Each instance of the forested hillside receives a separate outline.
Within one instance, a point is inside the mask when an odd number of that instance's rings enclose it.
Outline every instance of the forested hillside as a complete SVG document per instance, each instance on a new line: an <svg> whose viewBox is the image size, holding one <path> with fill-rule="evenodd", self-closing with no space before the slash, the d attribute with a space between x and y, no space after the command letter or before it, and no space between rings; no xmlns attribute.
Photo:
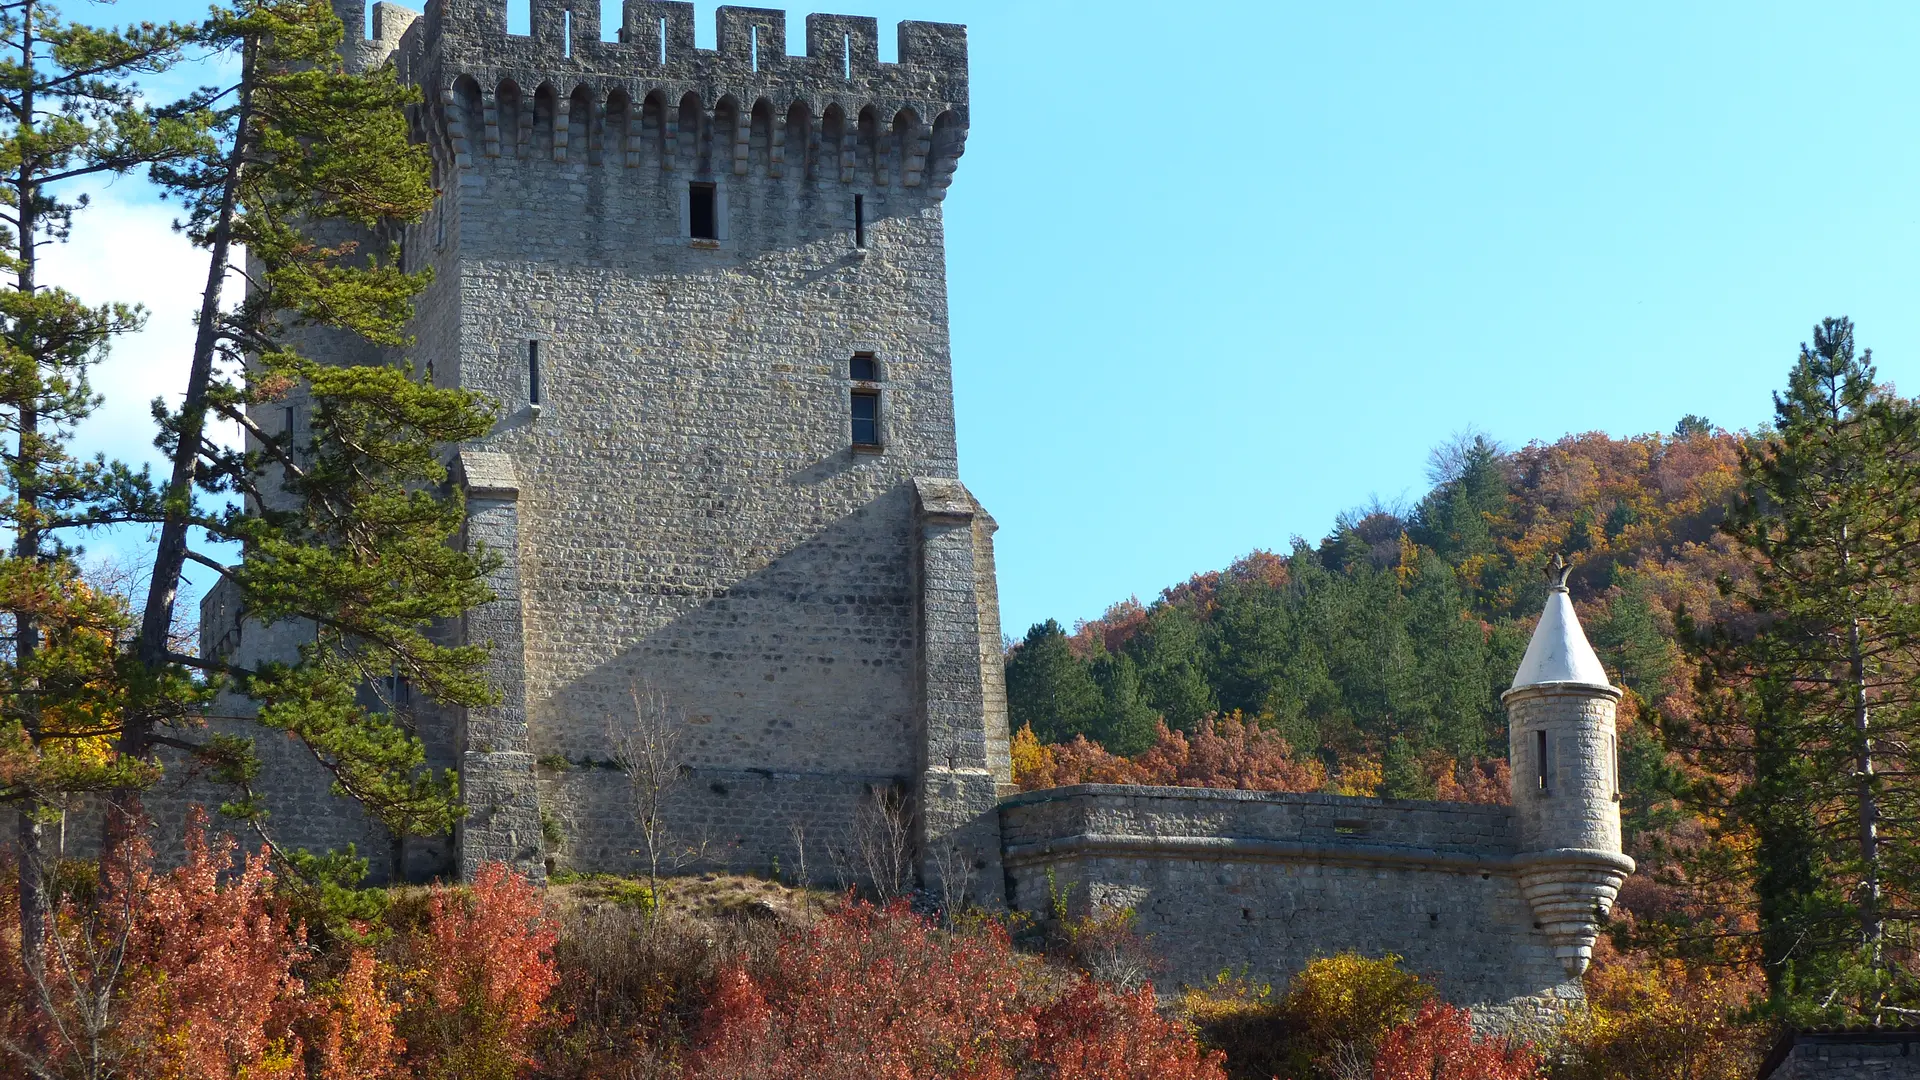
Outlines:
<svg viewBox="0 0 1920 1080"><path fill-rule="evenodd" d="M1283 738L1296 758L1317 757L1331 789L1396 797L1434 797L1506 755L1505 719L1498 696L1509 685L1547 591L1542 567L1556 550L1576 561L1572 587L1585 627L1611 673L1630 693L1622 714L1628 788L1643 794L1661 787L1649 773L1665 767L1646 709L1682 706L1673 696L1689 684L1687 666L1672 640L1676 612L1712 612L1720 602L1716 578L1741 571L1718 527L1738 483L1742 433L1729 433L1689 415L1671 433L1622 438L1591 432L1510 451L1471 433L1433 451L1432 490L1411 509L1376 505L1342 515L1317 543L1296 537L1286 554L1256 551L1223 569L1168 588L1149 606L1130 598L1068 633L1052 620L1035 626L1008 652L1008 685L1014 726L1029 727L1042 745L1083 737L1117 755L1138 755L1155 743L1157 723L1192 734L1210 714L1239 715ZM1651 806L1643 796L1629 812L1643 826Z"/></svg>
<svg viewBox="0 0 1920 1080"><path fill-rule="evenodd" d="M1028 788L1079 782L1153 783L1491 801L1506 799L1504 690L1511 681L1546 593L1542 567L1555 551L1573 559L1572 594L1587 633L1624 696L1619 715L1626 849L1640 862L1615 907L1614 939L1633 977L1702 1016L1735 1017L1750 991L1771 1017L1795 1023L1906 1023L1920 1014L1916 749L1920 747L1920 403L1882 383L1847 319L1827 319L1801 347L1765 431L1729 433L1688 415L1670 433L1618 438L1593 432L1510 450L1469 434L1433 452L1431 491L1412 508L1374 507L1342 516L1318 543L1296 538L1285 556L1262 551L1168 589L1149 606L1130 599L1068 633L1052 621L1035 626L1007 653L1017 778Z"/></svg>

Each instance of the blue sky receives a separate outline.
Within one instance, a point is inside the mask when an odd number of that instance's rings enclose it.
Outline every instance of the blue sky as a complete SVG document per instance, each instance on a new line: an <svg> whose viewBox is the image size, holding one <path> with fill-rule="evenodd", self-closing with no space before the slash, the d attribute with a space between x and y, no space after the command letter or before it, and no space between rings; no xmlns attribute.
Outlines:
<svg viewBox="0 0 1920 1080"><path fill-rule="evenodd" d="M1009 634L1050 615L1067 624L1295 535L1321 536L1338 512L1368 500L1419 497L1427 449L1469 424L1513 445L1590 429L1625 434L1667 429L1689 411L1733 429L1762 423L1799 343L1822 315L1852 315L1887 380L1920 392L1920 64L1920 4L1079 3L889 2L839 4L882 19L882 59L892 59L892 21L917 18L970 24L973 102L969 146L946 205L962 476L997 519L1003 620ZM155 329L109 370L106 387L137 407L114 410L89 434L103 446L140 445L144 399L166 382L196 267L134 184L122 184L102 205L108 236L81 234L67 260L101 288L124 283L154 297ZM203 5L172 0L123 0L108 18L187 17ZM701 3L698 44L712 46L712 5ZM70 15L99 19L100 6L76 3Z"/></svg>

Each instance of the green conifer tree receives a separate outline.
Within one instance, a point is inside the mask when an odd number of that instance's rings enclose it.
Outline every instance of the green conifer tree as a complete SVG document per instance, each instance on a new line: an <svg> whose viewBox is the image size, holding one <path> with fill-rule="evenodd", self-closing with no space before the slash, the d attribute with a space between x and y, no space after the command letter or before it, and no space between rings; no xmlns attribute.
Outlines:
<svg viewBox="0 0 1920 1080"><path fill-rule="evenodd" d="M1076 735L1098 735L1103 714L1102 695L1085 663L1073 655L1063 628L1053 619L1034 625L1007 661L1006 674L1012 727L1030 726L1041 743L1067 742Z"/></svg>
<svg viewBox="0 0 1920 1080"><path fill-rule="evenodd" d="M1136 664L1143 694L1150 707L1174 729L1192 732L1203 718L1219 709L1218 701L1207 674L1209 657L1200 621L1179 606L1170 604L1157 604L1151 612L1142 631L1128 643L1129 654Z"/></svg>
<svg viewBox="0 0 1920 1080"><path fill-rule="evenodd" d="M1095 739L1111 753L1126 756L1138 755L1154 745L1159 716L1142 696L1137 668L1130 656L1122 654L1100 656L1091 664L1091 674L1102 695L1102 717Z"/></svg>
<svg viewBox="0 0 1920 1080"><path fill-rule="evenodd" d="M1752 581L1726 586L1753 618L1717 626L1695 642L1705 663L1699 722L1674 732L1725 779L1692 794L1757 839L1752 867L1775 1005L1798 1019L1887 1021L1920 1000L1920 985L1895 956L1913 942L1920 897L1920 672L1920 407L1878 385L1869 352L1855 353L1853 327L1843 318L1818 325L1776 403L1775 433L1743 453L1744 486L1724 528L1752 560Z"/></svg>
<svg viewBox="0 0 1920 1080"><path fill-rule="evenodd" d="M42 249L66 239L87 198L74 185L191 153L204 143L200 116L157 112L144 103L135 82L175 64L194 35L191 27L150 23L114 30L74 23L38 0L0 2L0 276L0 426L10 438L1 473L0 528L11 540L0 562L0 620L6 624L0 679L0 791L18 810L16 837L22 956L30 969L39 969L49 904L43 825L63 795L138 784L148 776L110 753L125 698L119 652L127 627L125 604L85 582L72 558L74 530L138 518L151 509L141 477L116 464L75 459L69 445L76 426L99 405L87 376L115 338L141 328L145 312L124 302L90 306L45 278Z"/></svg>
<svg viewBox="0 0 1920 1080"><path fill-rule="evenodd" d="M259 702L258 722L298 738L332 774L336 793L353 797L396 835L445 833L457 817L456 778L427 770L408 703L474 706L488 701L481 646L446 646L427 631L486 599L486 558L457 549L463 511L457 492L447 490L446 448L487 432L491 408L467 391L436 388L405 361L405 325L427 274L406 272L387 228L422 217L433 199L427 149L410 141L404 107L416 97L391 71L348 72L338 51L344 30L326 0L236 0L213 14L202 39L233 60L234 82L198 93L182 107L209 117L214 137L200 154L155 165L154 176L185 208L185 231L208 255L208 270L183 402L174 410L155 405L172 468L163 489L154 567L135 651L153 691L128 718L121 749L138 760L167 745L198 757L237 790L224 810L259 823L263 811L249 738L203 738L173 724L180 711L166 674L193 666ZM184 568L190 561L210 568L234 587L248 619L315 628L296 661L242 669L218 659L183 655L167 641ZM313 406L304 442L256 426L246 410L303 384ZM390 350L393 362L334 366L302 350L307 342L330 335ZM228 451L207 436L215 418L237 423L251 435L249 451ZM109 816L110 847L138 816L131 791ZM196 540L239 543L243 560L230 567L195 548ZM244 273L248 293L239 304L227 305L225 288ZM242 495L245 506L218 505L229 492Z"/></svg>

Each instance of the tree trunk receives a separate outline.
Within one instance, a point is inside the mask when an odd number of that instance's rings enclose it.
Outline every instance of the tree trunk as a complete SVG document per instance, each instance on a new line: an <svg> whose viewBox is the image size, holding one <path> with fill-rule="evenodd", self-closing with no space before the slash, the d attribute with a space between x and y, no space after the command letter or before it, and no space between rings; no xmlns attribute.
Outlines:
<svg viewBox="0 0 1920 1080"><path fill-rule="evenodd" d="M1881 964L1884 944L1885 922L1882 906L1882 884L1878 805L1875 778L1874 741L1872 737L1860 622L1854 618L1849 625L1850 690L1853 698L1853 722L1856 744L1856 789L1859 806L1858 846L1862 865L1862 881L1860 891L1860 918L1862 941L1868 951L1869 960L1876 968Z"/></svg>
<svg viewBox="0 0 1920 1080"><path fill-rule="evenodd" d="M18 890L23 962L30 977L37 980L43 975L47 909L44 830L41 821L42 801L31 792L19 803L17 836ZM16 468L18 530L12 550L16 559L38 559L44 534L37 521L38 416L36 380L31 380L19 407ZM20 256L16 277L16 290L30 297L37 289L36 241L38 185L34 180L37 164L29 152L19 161L16 188ZM18 129L24 133L34 130L34 2L27 0L22 9L21 54L23 81ZM15 645L17 667L24 670L38 650L39 628L31 612L16 611ZM23 727L36 748L42 734L32 688L23 683ZM16 329L16 344L23 356L33 357L35 328L29 320Z"/></svg>
<svg viewBox="0 0 1920 1080"><path fill-rule="evenodd" d="M218 209L209 238L209 260L195 342L166 495L166 504L137 646L137 658L148 671L159 671L170 663L170 637L181 576L187 557L194 495L219 338L223 288L229 269L242 163L249 138L255 56L253 42L244 45L238 105L232 142L224 162L225 173ZM125 790L110 801L104 835L103 866L117 851L117 844L140 826L144 811L137 791ZM121 753L143 759L153 752L151 718L129 718L121 740Z"/></svg>

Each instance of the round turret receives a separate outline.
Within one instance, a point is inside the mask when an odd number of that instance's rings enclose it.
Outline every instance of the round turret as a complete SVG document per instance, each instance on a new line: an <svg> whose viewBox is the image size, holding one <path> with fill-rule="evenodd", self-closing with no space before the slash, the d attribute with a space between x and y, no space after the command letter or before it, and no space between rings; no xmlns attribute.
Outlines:
<svg viewBox="0 0 1920 1080"><path fill-rule="evenodd" d="M1513 806L1519 842L1515 863L1538 929L1546 933L1569 974L1577 977L1587 968L1595 939L1625 877L1634 871L1634 861L1622 852L1615 715L1621 692L1612 685L1580 626L1565 582L1570 567L1556 554L1549 570L1549 597L1511 689L1502 696L1509 718Z"/></svg>

